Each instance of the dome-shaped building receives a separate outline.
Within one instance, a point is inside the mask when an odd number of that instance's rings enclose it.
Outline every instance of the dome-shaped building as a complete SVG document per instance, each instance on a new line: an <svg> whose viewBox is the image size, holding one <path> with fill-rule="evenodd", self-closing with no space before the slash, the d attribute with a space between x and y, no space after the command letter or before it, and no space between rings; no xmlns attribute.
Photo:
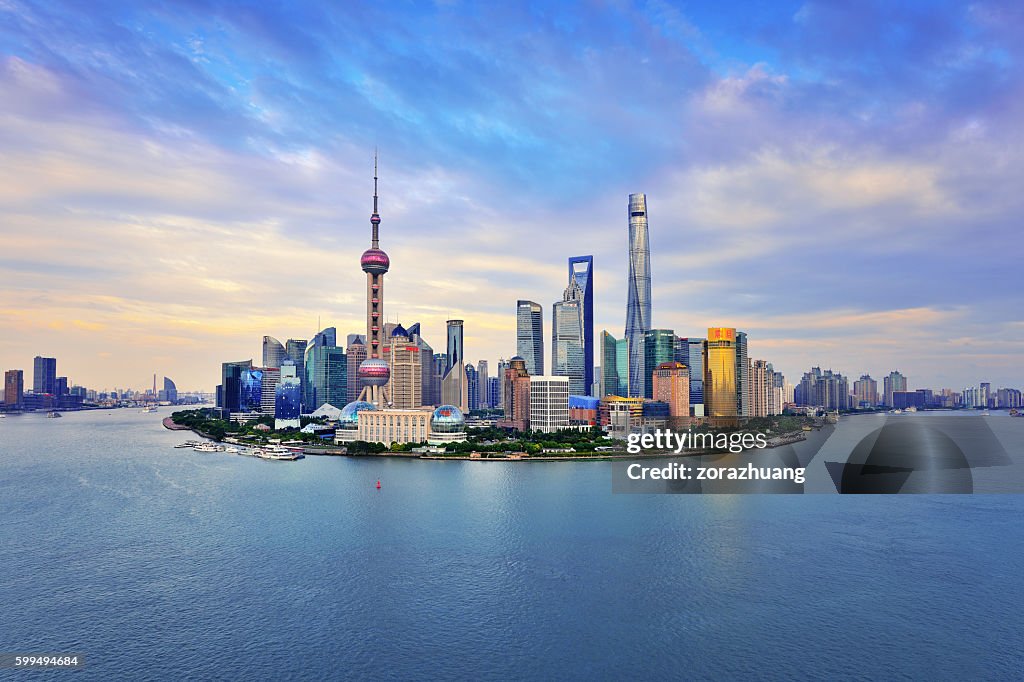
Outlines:
<svg viewBox="0 0 1024 682"><path fill-rule="evenodd" d="M358 413L365 411L375 411L377 408L371 402L357 400L349 403L342 409L337 420L336 438L335 442L350 442L358 440Z"/></svg>
<svg viewBox="0 0 1024 682"><path fill-rule="evenodd" d="M431 417L428 443L432 445L442 445L455 442L464 442L467 438L465 430L465 417L458 407L450 405L441 405L434 410Z"/></svg>

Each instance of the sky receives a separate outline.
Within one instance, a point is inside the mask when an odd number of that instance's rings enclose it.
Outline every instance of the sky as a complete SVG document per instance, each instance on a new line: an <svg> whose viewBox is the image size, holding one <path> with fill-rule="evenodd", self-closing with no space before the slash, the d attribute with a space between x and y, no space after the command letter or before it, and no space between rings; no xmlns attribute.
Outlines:
<svg viewBox="0 0 1024 682"><path fill-rule="evenodd" d="M464 318L466 358L491 362L515 355L515 303L521 298L540 302L549 335L551 304L563 296L569 256L594 255L595 327L621 337L625 320L629 192L647 193L652 254L653 326L701 337L711 325L747 331L751 358L768 359L794 383L813 365L877 379L897 368L917 387L1024 386L1024 311L1021 284L1024 153L1024 3L736 2L427 3L43 2L0 1L0 368L24 368L29 386L34 355L58 357L58 373L90 388L148 387L154 373L174 379L180 390L214 390L221 362L261 358L261 337L310 338L319 327L336 326L340 336L365 330L365 277L357 263L369 241L374 149L379 150L381 245L391 257L384 304L387 321L421 322L425 340L443 351L445 319Z"/></svg>

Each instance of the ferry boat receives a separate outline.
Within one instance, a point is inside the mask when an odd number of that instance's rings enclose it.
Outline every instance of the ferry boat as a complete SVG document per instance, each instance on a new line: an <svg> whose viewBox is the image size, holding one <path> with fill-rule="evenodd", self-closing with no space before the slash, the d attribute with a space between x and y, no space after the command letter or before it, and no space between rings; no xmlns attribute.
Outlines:
<svg viewBox="0 0 1024 682"><path fill-rule="evenodd" d="M217 446L212 443L202 443L193 448L198 452L217 452Z"/></svg>
<svg viewBox="0 0 1024 682"><path fill-rule="evenodd" d="M187 443L183 443L175 445L174 448L179 448L177 449L186 448L191 448L195 447L196 444L192 442L185 442Z"/></svg>

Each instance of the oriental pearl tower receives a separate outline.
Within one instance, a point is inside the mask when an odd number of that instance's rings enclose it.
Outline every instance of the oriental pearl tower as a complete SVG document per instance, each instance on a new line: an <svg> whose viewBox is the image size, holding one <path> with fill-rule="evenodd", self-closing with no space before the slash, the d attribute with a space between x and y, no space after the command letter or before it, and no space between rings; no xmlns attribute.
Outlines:
<svg viewBox="0 0 1024 682"><path fill-rule="evenodd" d="M379 246L379 225L381 220L378 212L377 179L377 159L375 153L374 166L374 181L373 212L370 218L372 229L371 247L362 254L360 262L362 270L367 274L367 358L359 365L358 376L363 386L358 400L371 403L378 408L386 407L390 402L386 387L390 377L390 370L388 364L381 356L382 348L381 333L383 317L384 287L384 275L388 272L390 263L388 255Z"/></svg>

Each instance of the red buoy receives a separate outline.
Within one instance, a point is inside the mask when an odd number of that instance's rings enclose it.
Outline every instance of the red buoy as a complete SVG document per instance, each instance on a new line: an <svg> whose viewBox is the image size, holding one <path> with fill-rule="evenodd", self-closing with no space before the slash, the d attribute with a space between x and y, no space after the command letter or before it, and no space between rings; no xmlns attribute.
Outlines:
<svg viewBox="0 0 1024 682"><path fill-rule="evenodd" d="M377 489L381 489L381 483L379 479L376 484L376 487Z"/></svg>

